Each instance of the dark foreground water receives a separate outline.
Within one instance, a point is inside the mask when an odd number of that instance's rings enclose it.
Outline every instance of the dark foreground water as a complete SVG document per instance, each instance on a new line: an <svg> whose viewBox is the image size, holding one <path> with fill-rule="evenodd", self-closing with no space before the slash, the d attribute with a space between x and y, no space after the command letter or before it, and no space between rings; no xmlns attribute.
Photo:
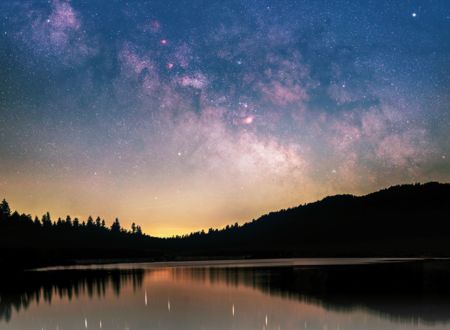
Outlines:
<svg viewBox="0 0 450 330"><path fill-rule="evenodd" d="M152 264L127 264L103 266L57 268L23 273L4 278L0 286L0 329L227 329L438 329L450 329L450 266L448 261L352 259L341 260L331 259L293 259L289 260L243 261Z"/></svg>

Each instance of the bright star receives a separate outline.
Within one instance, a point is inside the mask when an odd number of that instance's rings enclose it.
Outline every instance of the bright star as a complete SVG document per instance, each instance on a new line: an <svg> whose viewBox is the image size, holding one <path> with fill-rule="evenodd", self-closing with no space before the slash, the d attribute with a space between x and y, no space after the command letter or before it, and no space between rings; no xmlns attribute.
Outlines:
<svg viewBox="0 0 450 330"><path fill-rule="evenodd" d="M254 119L254 116L248 116L244 118L242 122L243 122L243 124L249 125L253 123Z"/></svg>

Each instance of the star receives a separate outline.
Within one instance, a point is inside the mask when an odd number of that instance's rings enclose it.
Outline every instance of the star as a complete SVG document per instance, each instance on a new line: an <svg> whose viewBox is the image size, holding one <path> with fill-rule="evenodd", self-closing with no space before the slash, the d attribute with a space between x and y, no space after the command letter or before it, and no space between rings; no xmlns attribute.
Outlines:
<svg viewBox="0 0 450 330"><path fill-rule="evenodd" d="M234 220L236 213L225 205L238 203L238 217L244 221L269 206L276 208L301 202L311 201L322 192L338 193L374 190L387 183L392 185L406 181L428 181L435 176L449 182L450 174L445 165L450 158L448 149L450 120L445 89L438 87L447 83L442 64L450 55L450 49L443 44L447 36L444 24L450 22L447 1L424 2L404 1L383 7L383 15L379 15L378 8L357 2L350 6L328 6L324 13L319 3L298 1L283 4L273 0L246 7L239 2L211 0L175 11L170 3L114 1L93 5L87 1L53 0L43 1L23 0L19 1L1 1L2 17L0 56L0 105L0 193L17 197L20 205L30 204L29 213L45 208L63 213L96 213L102 210L107 221L120 215L126 223L131 217L156 236L178 226L172 220L198 229L211 220L211 227ZM142 203L164 204L168 196L176 208L163 208L150 217L139 210ZM66 192L62 194L45 193L33 202L21 193L28 190L36 197L43 188ZM427 29L406 29L395 20L399 17L417 28L426 20ZM371 17L362 30L359 20L344 21L350 15ZM129 194L126 203L110 188L120 186ZM171 190L179 184L198 187L194 192L185 188L178 194ZM205 210L198 218L191 209ZM328 11L334 15L328 26Z"/></svg>
<svg viewBox="0 0 450 330"><path fill-rule="evenodd" d="M254 120L254 116L248 116L244 118L242 122L243 124L248 125L252 124Z"/></svg>

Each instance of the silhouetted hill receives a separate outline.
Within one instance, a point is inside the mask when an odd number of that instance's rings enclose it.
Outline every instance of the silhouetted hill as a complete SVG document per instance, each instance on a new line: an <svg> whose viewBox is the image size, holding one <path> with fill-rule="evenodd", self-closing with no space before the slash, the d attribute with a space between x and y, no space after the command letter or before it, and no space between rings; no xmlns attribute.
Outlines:
<svg viewBox="0 0 450 330"><path fill-rule="evenodd" d="M215 254L227 255L234 254L239 255L246 254L254 256L367 256L450 256L450 184L429 183L421 184L396 186L363 196L339 195L325 198L320 201L285 210L270 213L239 227L234 226L220 231L211 230L206 234L195 234L175 242L191 253L195 250L202 251L211 251Z"/></svg>
<svg viewBox="0 0 450 330"><path fill-rule="evenodd" d="M241 226L233 225L220 230L211 228L208 232L197 232L186 236L161 239L142 234L139 226L134 225L130 231L124 230L117 219L109 229L99 217L94 221L91 217L81 223L78 219L65 218L52 222L48 213L40 219L15 212L11 214L6 200L0 204L0 262L21 267L54 264L71 263L77 260L92 260L99 261L114 258L142 258L148 260L168 260L194 258L296 257L401 256L450 256L450 184L428 183L392 187L364 196L340 195L328 197L320 201L268 214Z"/></svg>

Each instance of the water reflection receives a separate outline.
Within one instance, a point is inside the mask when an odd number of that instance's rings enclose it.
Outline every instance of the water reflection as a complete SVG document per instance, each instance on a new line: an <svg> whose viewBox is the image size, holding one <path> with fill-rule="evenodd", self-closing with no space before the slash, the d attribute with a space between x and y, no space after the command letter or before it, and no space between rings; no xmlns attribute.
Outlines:
<svg viewBox="0 0 450 330"><path fill-rule="evenodd" d="M24 273L2 281L0 285L0 329L99 329L145 329L149 328L172 329L230 328L239 329L259 328L274 329L306 328L311 329L344 329L417 328L450 329L450 263L446 261L416 261L404 263L391 263L360 265L282 266L273 267L269 265L246 267L213 267L193 265L189 267L158 267L109 269L69 270Z"/></svg>
<svg viewBox="0 0 450 330"><path fill-rule="evenodd" d="M450 263L446 261L418 261L401 263L336 266L305 267L249 268L176 268L172 270L172 275L175 280L193 280L213 285L217 283L225 283L229 286L237 287L244 285L261 291L269 295L300 301L321 306L328 310L343 312L350 312L356 310L362 310L393 321L433 324L450 322ZM232 308L234 313L234 304Z"/></svg>
<svg viewBox="0 0 450 330"><path fill-rule="evenodd" d="M105 297L108 291L114 292L115 296L119 297L123 286L131 286L134 291L141 288L144 276L144 270L135 269L131 271L121 270L92 270L86 271L80 270L37 272L28 272L16 274L12 277L3 277L0 286L0 321L10 321L13 311L19 312L26 309L33 303L37 305L43 303L52 304L55 296L59 298L58 301L65 299L71 301L81 296L86 296L91 299L95 296L100 298Z"/></svg>

